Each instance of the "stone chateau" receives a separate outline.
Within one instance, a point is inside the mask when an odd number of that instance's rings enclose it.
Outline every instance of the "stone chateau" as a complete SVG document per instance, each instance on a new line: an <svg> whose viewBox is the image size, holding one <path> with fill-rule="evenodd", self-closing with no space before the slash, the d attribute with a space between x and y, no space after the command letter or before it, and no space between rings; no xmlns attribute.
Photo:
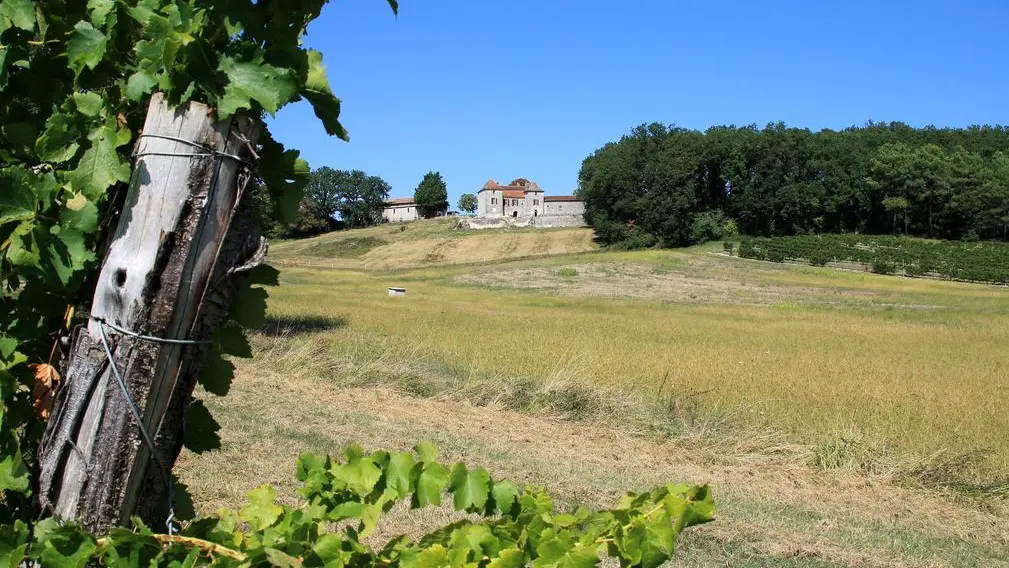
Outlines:
<svg viewBox="0 0 1009 568"><path fill-rule="evenodd" d="M524 178L519 178L506 185L502 185L491 179L477 192L478 209L476 217L463 218L463 222L471 228L487 228L507 226L524 226L555 227L584 225L584 203L573 195L559 196L547 196L539 185ZM391 198L384 203L383 219L389 222L402 222L420 219L414 198Z"/></svg>
<svg viewBox="0 0 1009 568"><path fill-rule="evenodd" d="M501 185L490 179L478 193L478 217L487 218L499 217L524 218L536 218L542 216L579 216L584 214L584 204L574 196L546 196L543 189L536 183L520 177L506 185Z"/></svg>

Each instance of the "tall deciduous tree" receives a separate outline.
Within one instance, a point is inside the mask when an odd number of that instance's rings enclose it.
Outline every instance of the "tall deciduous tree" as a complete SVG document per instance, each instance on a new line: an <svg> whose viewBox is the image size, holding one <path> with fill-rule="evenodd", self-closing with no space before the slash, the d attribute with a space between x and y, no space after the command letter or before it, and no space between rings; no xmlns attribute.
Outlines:
<svg viewBox="0 0 1009 568"><path fill-rule="evenodd" d="M419 211L421 215L427 218L435 216L446 211L448 207L447 188L439 172L428 172L424 177L416 189L414 197Z"/></svg>
<svg viewBox="0 0 1009 568"><path fill-rule="evenodd" d="M467 193L461 195L458 204L459 210L472 214L478 209L478 203L477 196L473 194Z"/></svg>
<svg viewBox="0 0 1009 568"><path fill-rule="evenodd" d="M347 228L358 228L377 224L381 219L384 203L389 197L390 185L378 176L371 176L360 170L337 170L327 167L323 167L314 171L306 191L306 199L310 202L309 206L318 218L324 219L333 224L337 214Z"/></svg>

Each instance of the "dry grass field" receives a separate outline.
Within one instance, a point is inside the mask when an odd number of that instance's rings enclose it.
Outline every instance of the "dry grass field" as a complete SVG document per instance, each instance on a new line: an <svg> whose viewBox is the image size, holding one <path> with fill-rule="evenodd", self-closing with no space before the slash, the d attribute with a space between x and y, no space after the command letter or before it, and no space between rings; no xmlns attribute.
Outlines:
<svg viewBox="0 0 1009 568"><path fill-rule="evenodd" d="M408 448L421 439L435 440L448 455L523 481L542 483L568 503L610 504L622 488L639 489L664 481L712 482L721 511L717 522L686 534L678 561L685 566L1009 566L1009 390L1009 363L1009 289L773 264L724 257L712 246L679 251L598 252L587 230L459 232L440 221L343 233L273 246L271 256L282 269L280 288L271 290L269 325L252 336L256 358L241 362L230 396L208 402L223 426L220 452L182 457L180 475L206 511L236 504L244 492L264 482L276 483L293 496L293 460L300 451L333 452L354 440L368 447ZM449 519L449 512L398 515L384 533L419 533ZM388 297L388 286L407 287L407 297Z"/></svg>

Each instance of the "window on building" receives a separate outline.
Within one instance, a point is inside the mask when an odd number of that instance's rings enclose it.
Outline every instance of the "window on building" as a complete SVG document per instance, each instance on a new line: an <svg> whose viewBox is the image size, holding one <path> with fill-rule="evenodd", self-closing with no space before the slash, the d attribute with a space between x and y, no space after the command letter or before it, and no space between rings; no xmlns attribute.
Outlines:
<svg viewBox="0 0 1009 568"><path fill-rule="evenodd" d="M497 203L497 198L491 198L491 203L492 205L496 205Z"/></svg>
<svg viewBox="0 0 1009 568"><path fill-rule="evenodd" d="M533 201L533 205L537 205L539 204L539 200L538 199L534 199Z"/></svg>

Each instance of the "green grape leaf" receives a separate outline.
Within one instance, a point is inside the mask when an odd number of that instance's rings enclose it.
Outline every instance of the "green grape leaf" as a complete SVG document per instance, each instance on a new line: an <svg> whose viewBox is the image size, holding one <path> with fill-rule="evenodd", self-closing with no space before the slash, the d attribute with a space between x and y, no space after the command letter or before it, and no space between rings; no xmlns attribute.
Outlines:
<svg viewBox="0 0 1009 568"><path fill-rule="evenodd" d="M252 61L240 61L230 57L222 57L218 69L227 76L229 83L225 88L224 95L218 104L218 116L223 119L232 115L242 109L253 109L253 100L272 115L283 105L290 101L296 95L297 81L291 69L283 69L264 63L262 54L258 54Z"/></svg>
<svg viewBox="0 0 1009 568"><path fill-rule="evenodd" d="M6 252L7 260L15 266L26 267L30 267L37 266L40 261L40 256L39 247L36 241L34 231L34 224L30 221L24 221L16 227L9 238L10 244Z"/></svg>
<svg viewBox="0 0 1009 568"><path fill-rule="evenodd" d="M320 536L314 543L311 550L322 560L325 566L339 566L343 565L344 554L342 549L343 539L335 534L328 533Z"/></svg>
<svg viewBox="0 0 1009 568"><path fill-rule="evenodd" d="M409 559L405 558L403 564L404 568L444 568L450 566L448 550L442 544L435 544L413 555L410 555Z"/></svg>
<svg viewBox="0 0 1009 568"><path fill-rule="evenodd" d="M130 180L131 169L129 164L121 160L116 149L127 142L113 126L107 123L93 130L88 137L92 144L80 158L77 168L70 174L69 179L75 190L84 194L89 200L97 201L109 187L118 182L126 182Z"/></svg>
<svg viewBox="0 0 1009 568"><path fill-rule="evenodd" d="M269 547L264 548L264 553L271 566L279 568L300 568L302 565L302 561L298 558L292 556L280 550Z"/></svg>
<svg viewBox="0 0 1009 568"><path fill-rule="evenodd" d="M57 568L84 568L97 548L96 543L89 537L84 535L76 525L70 524L61 525L51 518L47 518L36 523L34 534L36 541L32 547L31 556L40 561L43 566L51 566Z"/></svg>
<svg viewBox="0 0 1009 568"><path fill-rule="evenodd" d="M194 400L190 405L187 412L186 423L184 434L184 446L194 453L199 454L221 448L221 440L219 434L221 426L214 418L201 400Z"/></svg>
<svg viewBox="0 0 1009 568"><path fill-rule="evenodd" d="M542 538L536 549L537 557L532 564L534 568L545 568L549 567L566 568L588 568L599 564L599 556L593 547L586 546L579 543L575 543L570 532L565 530L555 534L548 534Z"/></svg>
<svg viewBox="0 0 1009 568"><path fill-rule="evenodd" d="M250 524L254 530L261 530L274 524L283 512L283 508L276 504L276 492L270 485L264 485L253 490L247 494L247 502L242 508L239 513L240 518Z"/></svg>
<svg viewBox="0 0 1009 568"><path fill-rule="evenodd" d="M500 551L497 557L492 558L488 564L488 568L522 568L525 564L525 560L523 552L517 548L507 548Z"/></svg>
<svg viewBox="0 0 1009 568"><path fill-rule="evenodd" d="M296 473L298 481L305 481L311 472L324 469L329 466L329 458L326 456L306 452L300 455L296 463Z"/></svg>
<svg viewBox="0 0 1009 568"><path fill-rule="evenodd" d="M50 268L64 286L68 286L77 272L81 271L97 258L95 254L88 249L84 235L79 231L67 228L62 230L57 234L38 239L46 265Z"/></svg>
<svg viewBox="0 0 1009 568"><path fill-rule="evenodd" d="M492 492L492 496L497 510L506 515L517 501L520 490L519 486L512 481L506 480L493 483Z"/></svg>
<svg viewBox="0 0 1009 568"><path fill-rule="evenodd" d="M151 92L158 83L157 79L148 71L141 69L132 74L127 81L126 90L127 98L132 101L138 101Z"/></svg>
<svg viewBox="0 0 1009 568"><path fill-rule="evenodd" d="M59 163L69 161L75 156L80 146L77 141L79 137L73 117L63 113L55 113L46 120L46 127L42 134L36 141L35 148L43 161Z"/></svg>
<svg viewBox="0 0 1009 568"><path fill-rule="evenodd" d="M253 329L262 328L266 323L266 314L268 293L264 288L245 285L239 287L232 302L229 317L240 325Z"/></svg>
<svg viewBox="0 0 1009 568"><path fill-rule="evenodd" d="M411 474L416 462L411 454L403 452L391 454L385 470L385 478L387 490L393 490L399 499L404 499L411 494L411 484L410 482Z"/></svg>
<svg viewBox="0 0 1009 568"><path fill-rule="evenodd" d="M74 93L73 97L77 110L86 117L92 118L97 117L104 108L104 100L101 94L92 91L83 93Z"/></svg>
<svg viewBox="0 0 1009 568"><path fill-rule="evenodd" d="M667 512L663 511L654 518L640 517L633 519L627 529L616 536L616 545L623 558L633 564L648 568L654 568L662 564L672 556L675 536L673 526Z"/></svg>
<svg viewBox="0 0 1009 568"><path fill-rule="evenodd" d="M159 4L159 0L139 0L136 6L130 7L128 9L130 15L134 20L146 27L153 17L157 16L156 11Z"/></svg>
<svg viewBox="0 0 1009 568"><path fill-rule="evenodd" d="M109 18L110 13L115 9L115 0L88 0L88 9L91 13L90 18L93 23L100 27L105 28Z"/></svg>
<svg viewBox="0 0 1009 568"><path fill-rule="evenodd" d="M311 171L307 162L299 158L299 152L295 150L285 150L284 146L272 139L267 130L261 138L261 147L258 153L260 158L259 171L272 196L276 199L281 221L292 222L297 218L298 208L303 195L302 191L311 179Z"/></svg>
<svg viewBox="0 0 1009 568"><path fill-rule="evenodd" d="M27 176L25 170L8 168L0 172L0 225L12 222L25 221L34 218L37 203L36 194L27 182Z"/></svg>
<svg viewBox="0 0 1009 568"><path fill-rule="evenodd" d="M99 221L99 211L97 205L88 200L83 194L79 193L67 200L64 207L61 212L60 225L63 227L89 234L93 233L97 230Z"/></svg>
<svg viewBox="0 0 1009 568"><path fill-rule="evenodd" d="M108 38L89 22L79 21L74 27L67 48L68 62L75 75L79 75L84 68L94 69L103 60L106 50Z"/></svg>
<svg viewBox="0 0 1009 568"><path fill-rule="evenodd" d="M33 31L36 22L35 6L33 0L3 0L0 4L0 17L5 17L9 19L14 26L26 31Z"/></svg>
<svg viewBox="0 0 1009 568"><path fill-rule="evenodd" d="M677 534L684 528L713 521L716 510L713 495L708 485L696 487L678 486L671 485L666 487L668 493L662 501L669 515L674 521L675 530Z"/></svg>
<svg viewBox="0 0 1009 568"><path fill-rule="evenodd" d="M490 476L485 469L479 467L469 472L463 462L457 462L454 467L451 476L449 490L454 495L454 506L456 510L479 510L485 507L490 491Z"/></svg>
<svg viewBox="0 0 1009 568"><path fill-rule="evenodd" d="M437 506L441 504L441 493L449 481L449 470L437 462L417 463L414 469L415 483L415 490L410 507L417 509L429 504Z"/></svg>
<svg viewBox="0 0 1009 568"><path fill-rule="evenodd" d="M0 494L4 491L11 491L21 493L25 493L29 491L30 487L30 473L20 456L13 454L0 455Z"/></svg>
<svg viewBox="0 0 1009 568"><path fill-rule="evenodd" d="M338 120L341 110L341 102L332 92L326 74L326 68L322 61L323 57L322 53L311 49L306 51L308 71L304 87L302 88L301 93L311 104L316 115L320 120L328 134L337 136L344 140L349 141L348 133Z"/></svg>
<svg viewBox="0 0 1009 568"><path fill-rule="evenodd" d="M230 355L241 358L252 358L253 355L251 345L242 328L236 325L226 323L218 328L215 334L215 341L221 353Z"/></svg>
<svg viewBox="0 0 1009 568"><path fill-rule="evenodd" d="M28 527L21 520L17 520L13 525L0 525L0 568L17 568L21 563L24 558L26 548L29 535Z"/></svg>
<svg viewBox="0 0 1009 568"><path fill-rule="evenodd" d="M209 352L205 360L201 369L198 381L206 390L212 394L219 396L224 396L228 394L231 385L234 379L235 368L234 364L224 358L216 343Z"/></svg>
<svg viewBox="0 0 1009 568"><path fill-rule="evenodd" d="M334 469L334 477L345 483L348 488L358 494L364 496L371 492L382 476L382 471L371 458L363 456L363 452L356 446L351 446L344 452L348 461Z"/></svg>
<svg viewBox="0 0 1009 568"><path fill-rule="evenodd" d="M419 461L427 463L437 462L439 453L437 447L432 443L428 441L422 441L417 444L414 449L418 456Z"/></svg>

